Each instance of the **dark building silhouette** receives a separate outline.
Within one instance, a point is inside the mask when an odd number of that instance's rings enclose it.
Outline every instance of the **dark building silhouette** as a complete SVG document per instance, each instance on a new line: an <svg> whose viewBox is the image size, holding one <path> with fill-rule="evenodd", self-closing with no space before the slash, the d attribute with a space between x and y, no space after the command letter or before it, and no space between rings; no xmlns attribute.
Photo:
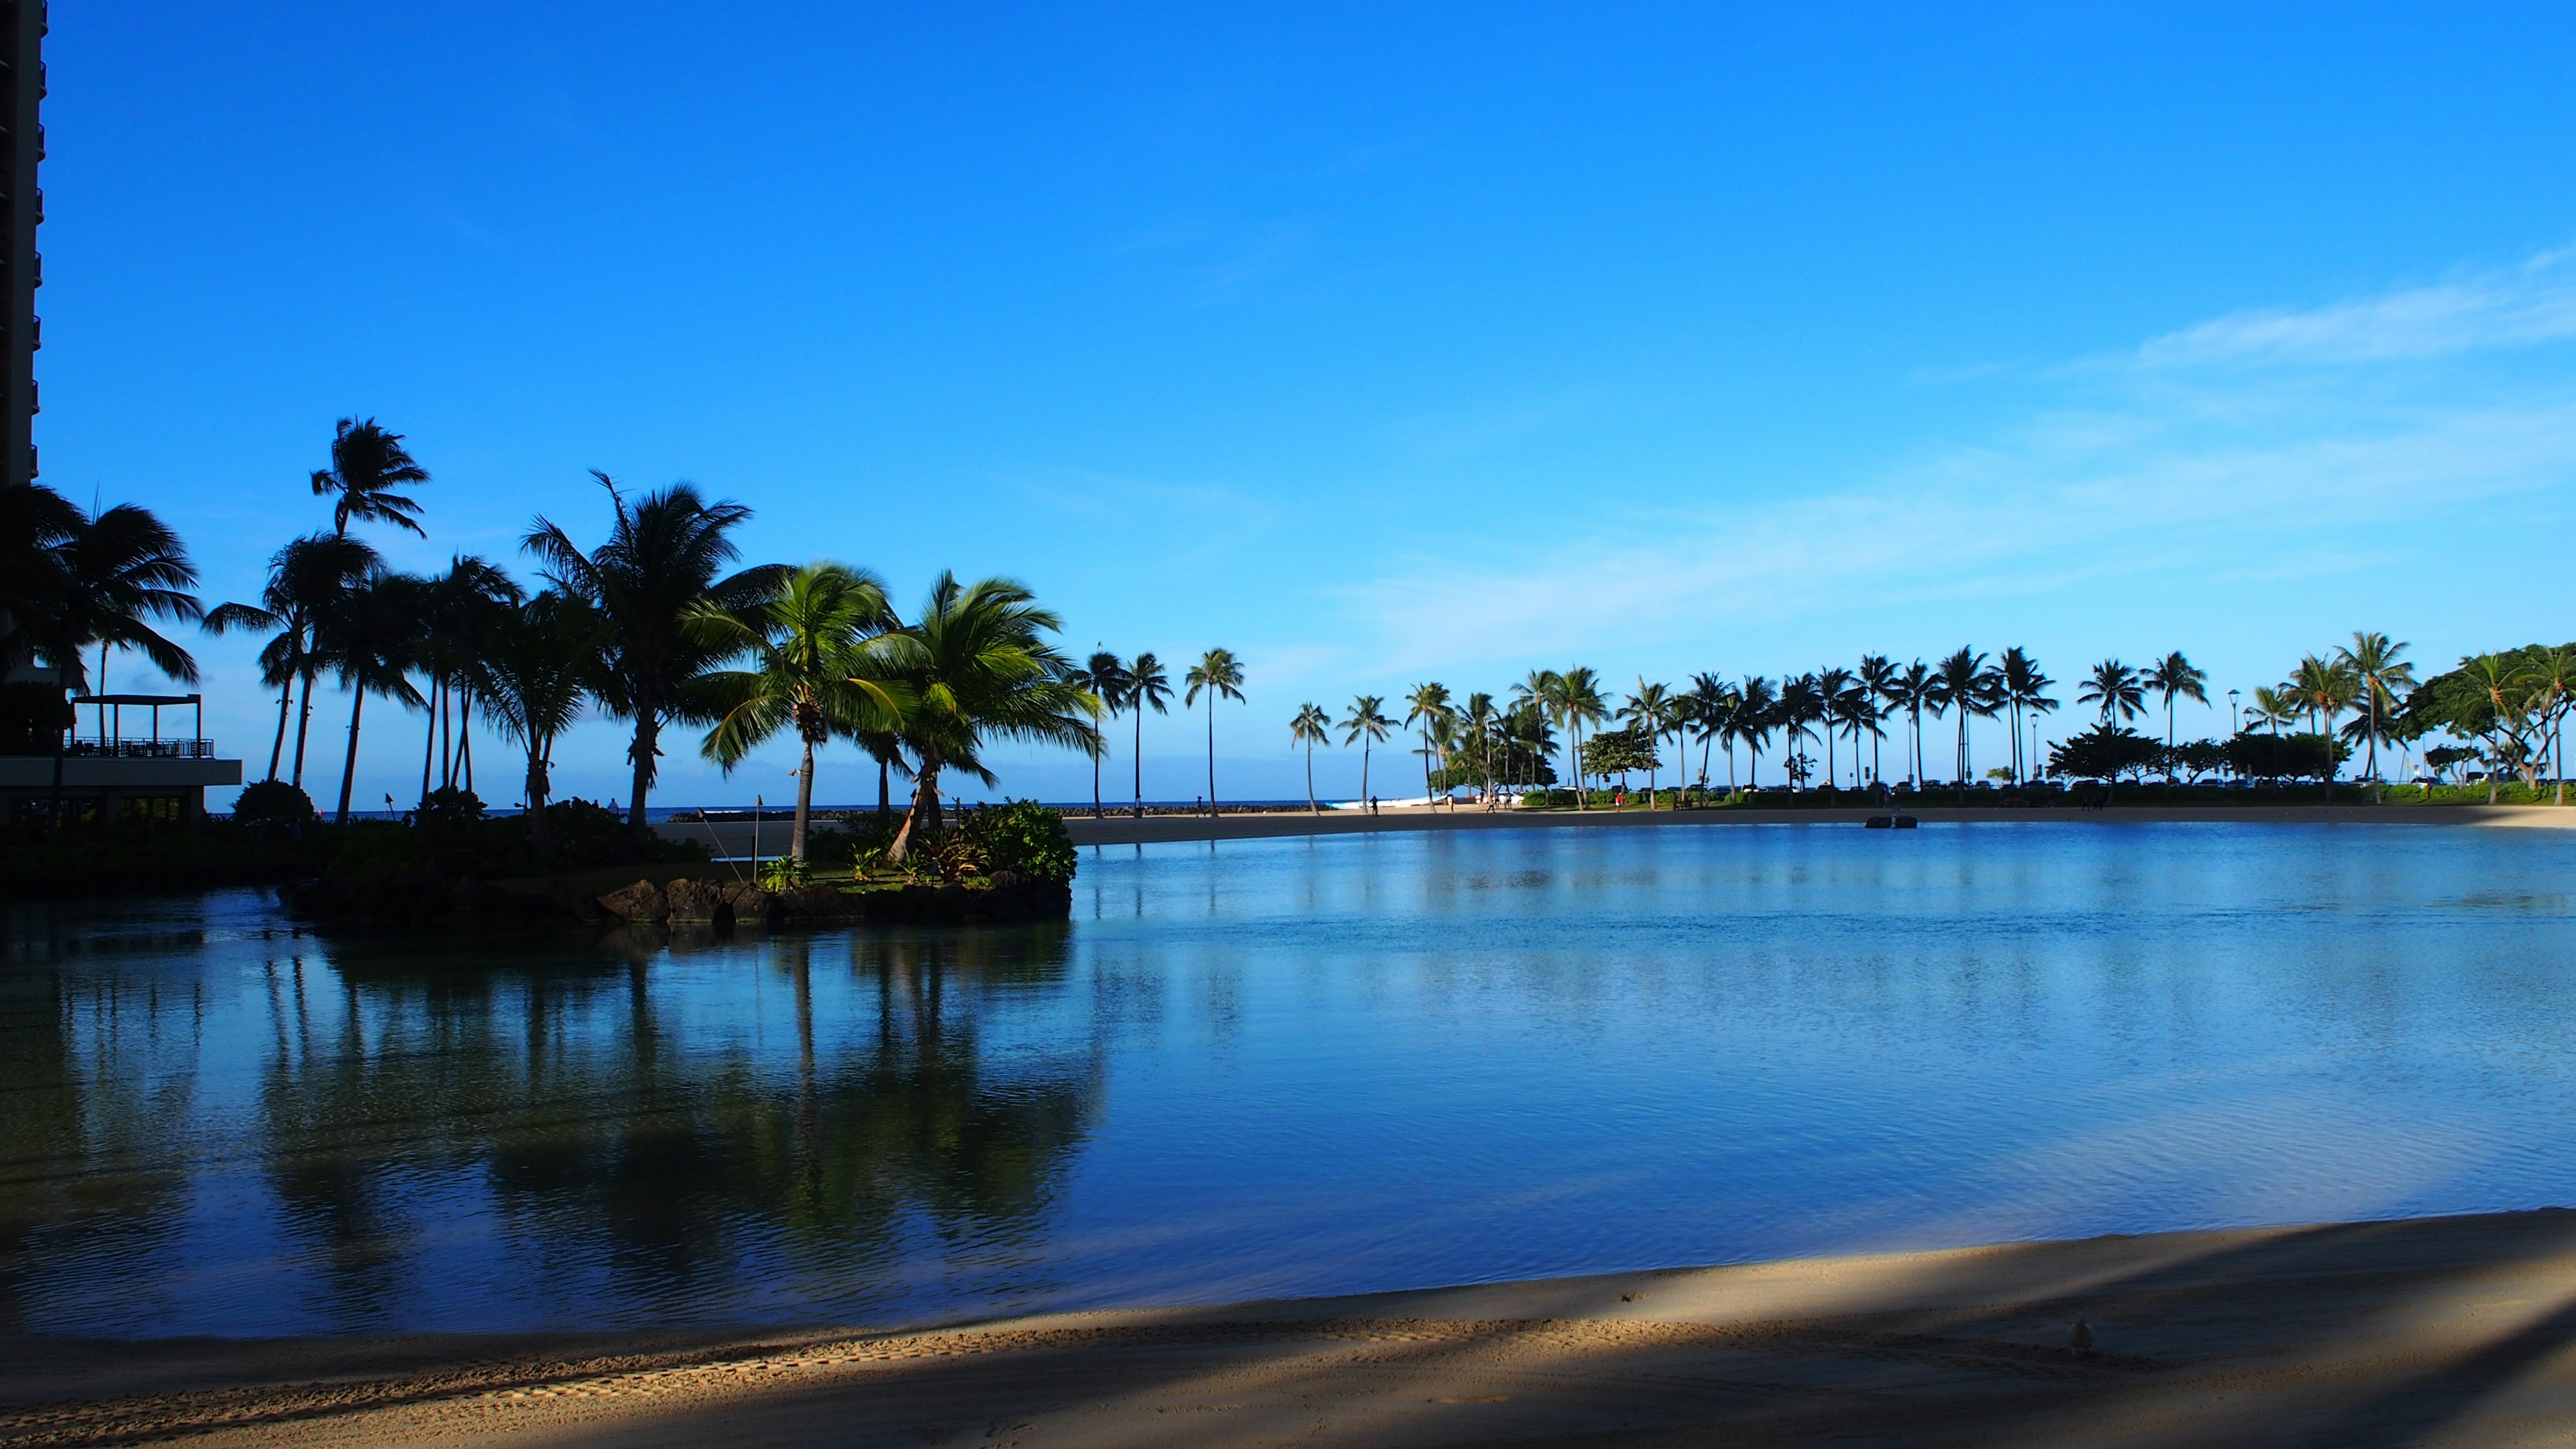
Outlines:
<svg viewBox="0 0 2576 1449"><path fill-rule="evenodd" d="M39 407L33 360L41 340L34 295L41 284L41 259L35 239L43 213L36 172L45 152L40 107L46 88L40 46L48 26L45 0L0 0L0 86L6 87L5 135L0 135L0 208L6 208L10 241L0 268L7 303L0 324L5 331L5 376L0 376L0 390L5 390L7 434L0 436L0 483L21 484L34 480L38 470L31 422Z"/></svg>

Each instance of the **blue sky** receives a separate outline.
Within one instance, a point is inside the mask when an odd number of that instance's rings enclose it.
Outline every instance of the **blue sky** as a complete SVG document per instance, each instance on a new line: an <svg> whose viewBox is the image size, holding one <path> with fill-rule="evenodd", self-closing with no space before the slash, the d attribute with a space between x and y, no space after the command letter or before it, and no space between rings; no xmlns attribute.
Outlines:
<svg viewBox="0 0 2576 1449"><path fill-rule="evenodd" d="M607 516L589 467L643 487L685 478L755 506L751 557L867 564L911 602L940 568L1021 576L1066 616L1069 647L1242 655L1250 700L1217 716L1219 786L1228 796L1300 793L1285 723L1297 706L1439 679L1461 692L1580 662L1621 684L2025 645L2068 687L2093 659L2189 652L2221 700L2366 627L2412 641L2417 658L2573 635L2557 547L2576 503L2576 11L2422 6L1630 7L937 9L766 4L357 7L56 5L50 41L41 444L47 481L73 497L146 502L183 529L217 598L250 596L276 543L326 518L305 487L339 415L381 417L430 467L428 544L379 540L414 568L469 550L506 560L538 511L593 539ZM210 730L256 758L270 728L240 645L208 642ZM419 718L371 712L359 799L417 789ZM788 792L783 750L726 780L675 750L659 797L672 803ZM1199 794L1203 723L1148 720L1148 794ZM568 746L559 788L614 793L623 735L603 721ZM1089 790L1087 764L1011 753L1003 789L1063 799ZM820 797L873 795L846 750ZM1358 761L1335 751L1319 781L1348 794Z"/></svg>

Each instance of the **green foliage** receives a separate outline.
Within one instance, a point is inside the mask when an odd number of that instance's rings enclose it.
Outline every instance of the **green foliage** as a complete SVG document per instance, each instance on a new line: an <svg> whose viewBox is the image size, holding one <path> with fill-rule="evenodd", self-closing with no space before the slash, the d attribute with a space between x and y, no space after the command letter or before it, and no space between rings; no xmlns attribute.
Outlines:
<svg viewBox="0 0 2576 1449"><path fill-rule="evenodd" d="M791 857L779 857L763 863L759 872L758 883L763 890L780 893L801 889L809 882L804 864Z"/></svg>
<svg viewBox="0 0 2576 1449"><path fill-rule="evenodd" d="M1581 749L1582 768L1587 775L1595 777L1651 770L1655 764L1654 740L1640 726L1623 730L1606 732L1586 738Z"/></svg>
<svg viewBox="0 0 2576 1449"><path fill-rule="evenodd" d="M2114 779L2122 775L2138 776L2161 760L2162 744L2125 727L2101 723L2050 748L2049 773L2076 778Z"/></svg>
<svg viewBox="0 0 2576 1449"><path fill-rule="evenodd" d="M980 833L989 872L1009 870L1040 880L1069 883L1076 873L1078 857L1059 813L1033 801L1011 801L1002 806L975 811L957 833Z"/></svg>
<svg viewBox="0 0 2576 1449"><path fill-rule="evenodd" d="M2331 768L2349 757L2351 750L2349 743L2310 733L2275 736L2267 732L2248 730L2231 739L2224 747L2229 771L2245 779L2325 778Z"/></svg>
<svg viewBox="0 0 2576 1449"><path fill-rule="evenodd" d="M268 831L301 829L315 821L315 810L309 795L299 787L283 780L269 780L252 783L240 792L232 807L232 819L235 823Z"/></svg>

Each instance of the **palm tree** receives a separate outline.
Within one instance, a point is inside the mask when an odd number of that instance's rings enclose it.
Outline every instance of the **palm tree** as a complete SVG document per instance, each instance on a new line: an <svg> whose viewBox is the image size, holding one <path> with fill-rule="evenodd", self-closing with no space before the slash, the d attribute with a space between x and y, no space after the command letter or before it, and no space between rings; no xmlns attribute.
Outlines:
<svg viewBox="0 0 2576 1449"><path fill-rule="evenodd" d="M541 562L543 576L557 589L590 602L606 618L611 641L597 689L598 700L615 717L632 722L630 828L640 840L647 834L647 794L658 773L659 732L671 720L704 717L689 693L691 683L723 658L722 646L692 622L704 604L731 611L748 610L773 592L784 568L767 564L719 577L719 569L739 556L730 534L751 516L748 507L729 501L706 502L692 484L681 483L646 495L631 508L607 474L593 472L614 503L615 518L607 541L585 555L559 526L539 516L521 545Z"/></svg>
<svg viewBox="0 0 2576 1449"><path fill-rule="evenodd" d="M2054 683L2022 648L2017 646L2006 650L1999 663L2004 698L2012 709L2014 775L2016 782L2039 776L2042 762L2033 758L2025 764L2022 758L2023 716L2025 712L2036 715L2054 712L2059 703L2046 692Z"/></svg>
<svg viewBox="0 0 2576 1449"><path fill-rule="evenodd" d="M1703 790L1707 787L1710 750L1713 743L1724 742L1729 750L1731 786L1733 782L1734 699L1731 687L1714 672L1701 672L1693 675L1690 689L1682 698L1679 712L1690 731L1703 745L1703 759L1698 783ZM1683 751L1686 768L1686 743Z"/></svg>
<svg viewBox="0 0 2576 1449"><path fill-rule="evenodd" d="M1647 808L1651 813L1655 804L1660 756L1660 739L1670 730L1675 706L1668 687L1660 683L1649 683L1640 675L1635 692L1630 694L1618 712L1618 717L1627 720L1632 728L1644 736L1649 746L1649 787Z"/></svg>
<svg viewBox="0 0 2576 1449"><path fill-rule="evenodd" d="M899 865L921 833L935 829L940 819L939 779L944 771L955 770L990 785L995 778L981 758L986 743L994 739L1013 739L1090 751L1099 749L1100 700L1074 680L1072 663L1042 637L1061 628L1057 615L1038 606L1024 584L994 577L965 586L943 571L915 622L878 640L874 647L884 665L910 690L901 733L916 762L913 801L884 858Z"/></svg>
<svg viewBox="0 0 2576 1449"><path fill-rule="evenodd" d="M1938 671L1942 695L1956 712L1957 739L1954 777L1963 805L1972 770L1968 738L1969 720L1974 717L1992 718L2002 708L2002 683L2000 673L1986 662L1986 655L1965 646L1941 661Z"/></svg>
<svg viewBox="0 0 2576 1449"><path fill-rule="evenodd" d="M1369 787L1370 758L1374 743L1383 742L1397 725L1381 712L1384 701L1378 696L1361 695L1355 698L1350 714L1340 725L1345 731L1344 744L1359 743L1363 749L1363 776L1360 800L1364 809L1372 800Z"/></svg>
<svg viewBox="0 0 2576 1449"><path fill-rule="evenodd" d="M1900 702L1897 696L1901 675L1887 656L1863 655L1856 673L1858 683L1867 693L1871 708L1872 761L1870 774L1874 780L1883 783L1879 746L1885 732L1876 728L1876 723L1894 711Z"/></svg>
<svg viewBox="0 0 2576 1449"><path fill-rule="evenodd" d="M2102 725L2106 727L2138 717L2143 711L2144 682L2138 672L2115 659L2107 659L2094 666L2087 680L2078 690L2077 703L2096 705Z"/></svg>
<svg viewBox="0 0 2576 1449"><path fill-rule="evenodd" d="M412 576L378 570L336 601L331 611L318 622L319 656L353 695L351 721L334 823L345 823L349 816L365 698L374 693L411 708L428 704L406 677L418 661L427 603L427 582Z"/></svg>
<svg viewBox="0 0 2576 1449"><path fill-rule="evenodd" d="M1910 717L1911 767L1909 773L1909 786L1920 788L1922 777L1922 715L1927 706L1932 708L1937 716L1946 703L1938 678L1921 659L1916 659L1896 679L1896 701L1908 710Z"/></svg>
<svg viewBox="0 0 2576 1449"><path fill-rule="evenodd" d="M1213 708L1221 697L1242 703L1241 685L1244 677L1243 668L1228 649L1213 648L1206 651L1199 662L1191 666L1184 676L1186 688L1183 699L1185 708L1196 702L1203 690L1208 698L1207 748L1208 772L1208 808L1211 818L1218 813L1213 760Z"/></svg>
<svg viewBox="0 0 2576 1449"><path fill-rule="evenodd" d="M2565 784L2561 738L2564 719L2576 697L2576 646L2562 645L2544 648L2537 645L2525 651L2527 662L2524 678L2532 696L2534 710L2545 724L2556 805L2565 804ZM2374 736L2380 728L2375 712L2370 727ZM2397 665L2397 669L2405 669L2411 676L2411 666Z"/></svg>
<svg viewBox="0 0 2576 1449"><path fill-rule="evenodd" d="M2488 753L2489 805L2497 803L2501 772L2510 758L2524 753L2516 745L2528 720L2533 696L2525 663L2512 655L2491 653L2462 659L2461 671L2480 696L2488 726L2480 734L2493 734L2497 740ZM2296 684L2298 703L2314 710L2307 691Z"/></svg>
<svg viewBox="0 0 2576 1449"><path fill-rule="evenodd" d="M1497 719L1494 697L1488 692L1470 692L1463 712L1465 721L1476 741L1479 753L1480 801L1489 809L1493 801L1492 737Z"/></svg>
<svg viewBox="0 0 2576 1449"><path fill-rule="evenodd" d="M2208 702L2205 689L2206 673L2192 665L2180 651L2173 651L2148 669L2142 677L2142 683L2162 695L2168 718L2167 749L2167 780L2169 785L2174 782L2172 751L2175 741L2174 711L2177 698L2187 697L2203 703Z"/></svg>
<svg viewBox="0 0 2576 1449"><path fill-rule="evenodd" d="M50 657L55 645L49 626L58 616L66 586L58 551L84 523L80 510L49 488L30 483L0 486L0 669L27 664L41 655Z"/></svg>
<svg viewBox="0 0 2576 1449"><path fill-rule="evenodd" d="M322 533L291 540L271 556L267 581L257 604L225 603L206 613L204 625L213 634L260 629L277 630L257 655L263 685L280 689L280 710L266 780L278 780L289 718L299 682L303 686L304 707L297 731L295 782L300 785L306 728L309 724L312 681L319 668L314 639L315 623L339 598L383 565L374 550L358 540Z"/></svg>
<svg viewBox="0 0 2576 1449"><path fill-rule="evenodd" d="M1126 665L1112 652L1097 648L1076 673L1076 680L1100 699L1108 717L1113 721L1124 710L1130 681ZM1094 819L1103 818L1105 813L1101 797L1101 771L1105 751L1094 756L1095 796Z"/></svg>
<svg viewBox="0 0 2576 1449"><path fill-rule="evenodd" d="M2357 676L2347 665L2311 654L2302 659L2288 687L2322 739L2325 747L2325 803L2332 804L2334 782L2339 772L2332 737L2336 719L2356 702L2360 686Z"/></svg>
<svg viewBox="0 0 2576 1449"><path fill-rule="evenodd" d="M1823 736L1828 752L1825 780L1829 789L1837 784L1832 742L1843 721L1842 710L1843 696L1854 688L1855 681L1851 671L1838 667L1828 667L1814 675L1816 720L1826 725Z"/></svg>
<svg viewBox="0 0 2576 1449"><path fill-rule="evenodd" d="M1127 669L1128 679L1124 694L1124 706L1134 717L1135 819L1144 818L1141 787L1141 725L1143 713L1149 708L1155 713L1166 714L1171 693L1168 679L1156 655L1150 652L1139 653Z"/></svg>
<svg viewBox="0 0 2576 1449"><path fill-rule="evenodd" d="M806 857L817 749L835 734L900 730L909 696L870 644L897 626L881 580L867 571L827 561L795 569L778 579L771 594L748 609L733 612L702 603L691 612L691 621L726 658L746 658L751 668L707 673L697 683L715 717L700 753L729 773L751 750L786 729L795 731L802 754L788 856L800 861Z"/></svg>
<svg viewBox="0 0 2576 1449"><path fill-rule="evenodd" d="M1758 764L1761 751L1780 722L1778 698L1769 680L1762 676L1747 676L1738 692L1738 700L1735 712L1735 734L1747 745L1748 757L1747 784L1758 790Z"/></svg>
<svg viewBox="0 0 2576 1449"><path fill-rule="evenodd" d="M470 555L457 555L446 573L424 580L412 664L430 680L428 737L424 751L422 799L430 793L433 755L440 765L440 784L453 788L462 770L466 790L472 791L470 742L479 666L495 615L513 610L525 597L518 585L490 563ZM447 725L444 745L441 740L441 725Z"/></svg>
<svg viewBox="0 0 2576 1449"><path fill-rule="evenodd" d="M1816 676L1809 674L1798 676L1783 676L1773 716L1782 731L1782 747L1786 760L1794 767L1802 753L1797 746L1801 738L1814 739L1813 723L1823 717L1824 709ZM1798 785L1804 777L1793 767L1791 784Z"/></svg>
<svg viewBox="0 0 2576 1449"><path fill-rule="evenodd" d="M1431 776L1435 749L1432 738L1434 722L1448 717L1451 711L1449 690L1443 683L1418 683L1405 700L1409 711L1404 723L1418 728L1423 744L1421 752L1425 771L1425 803L1430 805L1433 795ZM1440 762L1445 772L1445 758Z"/></svg>
<svg viewBox="0 0 2576 1449"><path fill-rule="evenodd" d="M132 648L170 679L193 683L199 676L193 657L146 622L166 618L195 622L203 617L202 605L190 591L199 577L180 539L150 511L135 505L117 505L90 517L74 512L68 533L52 546L53 576L61 590L50 617L32 626L48 661L60 669L63 682L77 692L105 693L108 652ZM90 680L82 651L91 645L99 648L99 677Z"/></svg>
<svg viewBox="0 0 2576 1449"><path fill-rule="evenodd" d="M1856 681L1829 697L1829 712L1832 723L1840 727L1851 741L1855 789L1861 786L1859 752L1860 737L1865 731L1872 737L1874 755L1876 742L1885 732L1879 728L1880 712L1874 692Z"/></svg>
<svg viewBox="0 0 2576 1449"><path fill-rule="evenodd" d="M2277 687L2257 687L2253 692L2254 703L2250 712L2268 725L2272 734L2277 738L2281 723L2294 718L2299 711L2299 705L2287 686Z"/></svg>
<svg viewBox="0 0 2576 1449"><path fill-rule="evenodd" d="M520 742L526 753L525 787L531 849L541 857L552 850L546 811L550 789L551 752L555 741L581 717L606 641L599 616L585 601L550 590L497 618L485 639L480 678L490 712L506 733Z"/></svg>
<svg viewBox="0 0 2576 1449"><path fill-rule="evenodd" d="M2376 746L2385 733L2386 716L2396 709L2395 691L2412 687L2415 682L2413 665L2401 659L2408 646L2404 641L2391 641L2385 633L2356 631L2351 645L2337 650L2337 661L2351 671L2360 686L2365 710L2367 757L2365 771L2376 782ZM2384 788L2379 797L2384 804Z"/></svg>
<svg viewBox="0 0 2576 1449"><path fill-rule="evenodd" d="M1581 766L1581 749L1584 727L1604 723L1609 716L1607 703L1601 694L1597 674L1589 667L1574 667L1559 675L1560 711L1570 730L1578 808L1588 808L1585 775Z"/></svg>
<svg viewBox="0 0 2576 1449"><path fill-rule="evenodd" d="M352 521L382 521L425 537L417 518L422 505L396 489L430 481L430 476L403 447L403 436L385 431L371 418L362 422L346 418L339 420L330 450L332 467L311 474L312 493L319 497L334 497L334 533L345 537Z"/></svg>
<svg viewBox="0 0 2576 1449"><path fill-rule="evenodd" d="M1292 747L1301 744L1305 747L1307 781L1310 804L1310 815L1320 815L1320 810L1315 795L1312 772L1313 749L1318 744L1330 745L1329 730L1333 722L1325 709L1312 702L1303 703L1291 723Z"/></svg>

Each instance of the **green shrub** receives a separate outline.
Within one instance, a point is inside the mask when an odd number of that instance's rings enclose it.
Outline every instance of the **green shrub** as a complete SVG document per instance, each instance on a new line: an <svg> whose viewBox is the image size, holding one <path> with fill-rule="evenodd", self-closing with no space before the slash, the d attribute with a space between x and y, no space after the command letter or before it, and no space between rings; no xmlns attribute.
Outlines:
<svg viewBox="0 0 2576 1449"><path fill-rule="evenodd" d="M1079 858L1059 813L1034 801L1012 801L998 807L988 807L971 812L950 835L964 837L967 848L980 855L982 872L992 875L1006 870L1042 880L1068 883L1076 873Z"/></svg>

